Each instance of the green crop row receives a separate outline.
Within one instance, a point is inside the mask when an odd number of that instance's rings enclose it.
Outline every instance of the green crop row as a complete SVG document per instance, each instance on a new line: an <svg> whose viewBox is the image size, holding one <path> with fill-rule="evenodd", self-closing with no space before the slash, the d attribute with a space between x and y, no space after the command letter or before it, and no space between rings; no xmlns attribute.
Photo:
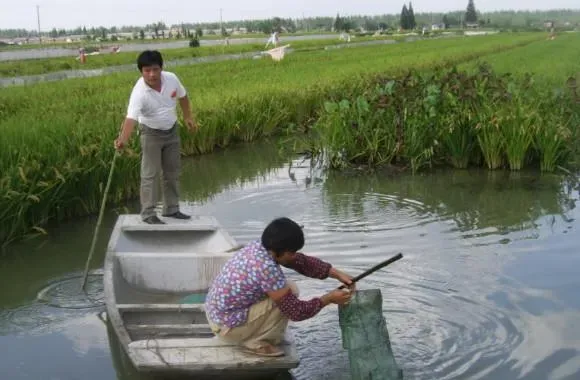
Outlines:
<svg viewBox="0 0 580 380"><path fill-rule="evenodd" d="M178 74L187 89L200 126L198 133L190 135L182 129L183 155L207 153L235 142L247 142L278 133L290 126L305 126L314 122L326 99L346 97L369 87L379 74L399 75L411 69L422 70L451 65L526 45L544 37L534 34L514 34L412 42L408 44L358 47L289 55L279 63L268 59L231 61L174 68L174 72ZM4 137L0 140L0 230L0 245L27 234L36 231L40 233L48 221L91 213L98 209L114 150L112 142L123 119L129 94L139 73L116 74L98 78L78 79L3 89L0 93L0 128ZM135 196L138 192L139 146L134 138L127 154L117 161L109 202L116 203Z"/></svg>

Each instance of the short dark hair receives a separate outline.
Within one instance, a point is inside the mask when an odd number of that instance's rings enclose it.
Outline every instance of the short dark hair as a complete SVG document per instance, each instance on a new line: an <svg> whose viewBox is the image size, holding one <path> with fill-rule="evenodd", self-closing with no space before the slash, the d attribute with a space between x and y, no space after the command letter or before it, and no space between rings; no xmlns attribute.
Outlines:
<svg viewBox="0 0 580 380"><path fill-rule="evenodd" d="M162 69L163 65L163 60L162 56L160 52L156 50L146 50L139 54L137 60L137 64L139 71L142 71L142 68L146 66L159 65Z"/></svg>
<svg viewBox="0 0 580 380"><path fill-rule="evenodd" d="M286 217L283 217L272 220L264 230L262 234L261 241L263 246L266 250L271 251L277 256L279 256L286 252L296 252L304 246L305 238L301 226L292 220Z"/></svg>

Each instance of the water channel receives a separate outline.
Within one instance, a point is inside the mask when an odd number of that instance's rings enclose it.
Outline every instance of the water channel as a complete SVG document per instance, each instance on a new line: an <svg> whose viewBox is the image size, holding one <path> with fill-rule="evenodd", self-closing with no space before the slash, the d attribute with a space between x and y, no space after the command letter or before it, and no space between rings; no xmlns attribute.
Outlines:
<svg viewBox="0 0 580 380"><path fill-rule="evenodd" d="M396 252L403 252L404 259L360 282L359 288L380 288L384 297L384 313L396 358L408 380L479 379L571 380L580 378L580 275L579 227L578 188L559 175L543 175L533 172L510 173L469 170L395 175L382 174L349 176L312 169L304 159L280 157L275 143L264 143L185 160L182 183L184 208L195 213L215 215L241 244L258 237L266 223L276 216L286 215L305 225L306 250L355 275ZM74 298L81 280L77 279L86 259L95 222L94 216L52 226L50 236L13 245L0 261L0 379L40 379L129 380L142 379L131 370L99 315L105 307L81 308L83 301ZM347 354L342 348L336 308L330 307L311 320L290 324L302 363L293 373L297 380L349 379ZM98 274L107 240L117 212L137 212L136 203L108 211L94 263L96 274L90 281L91 292L97 300L102 290ZM294 274L304 300L334 288L334 282L307 279ZM37 292L60 280L60 294L53 295L65 309L37 301Z"/></svg>

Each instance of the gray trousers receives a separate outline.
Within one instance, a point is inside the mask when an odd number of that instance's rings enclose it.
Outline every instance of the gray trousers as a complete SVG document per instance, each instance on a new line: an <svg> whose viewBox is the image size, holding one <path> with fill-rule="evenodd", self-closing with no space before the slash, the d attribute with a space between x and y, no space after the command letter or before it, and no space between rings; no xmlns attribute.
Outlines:
<svg viewBox="0 0 580 380"><path fill-rule="evenodd" d="M156 214L155 207L159 200L159 191L158 180L162 178L163 188L163 214L171 214L179 211L179 195L178 190L181 159L180 156L180 146L179 125L176 123L171 129L166 131L150 128L145 125L140 125L140 138L142 150L141 169L140 199L141 203L141 217L144 219Z"/></svg>

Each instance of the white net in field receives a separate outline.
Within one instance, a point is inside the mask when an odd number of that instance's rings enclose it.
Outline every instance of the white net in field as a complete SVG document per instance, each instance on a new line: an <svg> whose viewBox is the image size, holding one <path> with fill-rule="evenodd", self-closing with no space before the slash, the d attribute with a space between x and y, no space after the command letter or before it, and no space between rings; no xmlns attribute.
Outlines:
<svg viewBox="0 0 580 380"><path fill-rule="evenodd" d="M274 48L267 51L266 50L266 54L270 55L273 60L275 61L279 61L283 59L285 55L285 50L291 45L285 45L283 46Z"/></svg>

